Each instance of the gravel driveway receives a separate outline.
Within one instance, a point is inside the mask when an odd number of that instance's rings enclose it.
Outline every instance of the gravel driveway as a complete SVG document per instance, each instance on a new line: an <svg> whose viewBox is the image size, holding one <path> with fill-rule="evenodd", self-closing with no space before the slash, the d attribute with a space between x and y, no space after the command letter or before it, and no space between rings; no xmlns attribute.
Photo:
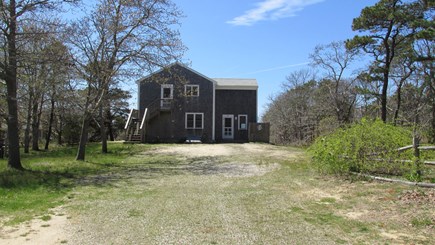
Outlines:
<svg viewBox="0 0 435 245"><path fill-rule="evenodd" d="M156 164L139 164L134 168L116 174L115 181L98 185L89 185L81 189L66 208L70 216L64 229L67 235L63 240L69 244L256 244L260 241L264 243L269 235L260 234L256 214L247 201L250 195L257 195L257 186L263 181L261 177L280 169L280 160L298 157L303 153L269 145L253 144L225 144L207 145L195 144L158 147L135 158L156 158ZM280 240L278 236L271 241Z"/></svg>

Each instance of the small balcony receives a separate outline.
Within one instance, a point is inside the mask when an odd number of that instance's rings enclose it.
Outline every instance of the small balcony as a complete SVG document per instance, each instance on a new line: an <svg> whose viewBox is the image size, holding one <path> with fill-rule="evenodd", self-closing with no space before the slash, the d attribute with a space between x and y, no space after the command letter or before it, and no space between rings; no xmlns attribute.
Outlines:
<svg viewBox="0 0 435 245"><path fill-rule="evenodd" d="M160 102L160 110L163 111L169 111L171 110L172 100L173 99L161 99Z"/></svg>

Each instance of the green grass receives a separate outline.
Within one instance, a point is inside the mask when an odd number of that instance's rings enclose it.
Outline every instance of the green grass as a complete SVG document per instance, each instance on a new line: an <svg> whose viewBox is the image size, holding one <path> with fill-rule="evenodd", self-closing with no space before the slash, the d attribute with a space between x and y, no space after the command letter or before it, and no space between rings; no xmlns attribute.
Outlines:
<svg viewBox="0 0 435 245"><path fill-rule="evenodd" d="M411 221L412 226L419 228L427 227L428 226L435 225L435 223L433 219L426 217L422 217L424 218L413 218Z"/></svg>
<svg viewBox="0 0 435 245"><path fill-rule="evenodd" d="M41 220L46 221L47 221L51 220L51 216L49 215L45 215L41 217Z"/></svg>
<svg viewBox="0 0 435 245"><path fill-rule="evenodd" d="M125 161L131 156L140 152L146 151L151 146L141 145L130 145L119 143L109 143L109 154L102 154L100 148L100 144L88 144L86 155L86 162L75 161L76 147L54 147L49 151L32 152L28 154L22 154L22 163L27 171L18 171L7 168L7 163L6 159L0 159L0 224L12 225L29 220L38 215L44 215L50 209L63 204L72 189L77 186L77 180L87 177L112 171L115 168L129 164L134 161Z"/></svg>

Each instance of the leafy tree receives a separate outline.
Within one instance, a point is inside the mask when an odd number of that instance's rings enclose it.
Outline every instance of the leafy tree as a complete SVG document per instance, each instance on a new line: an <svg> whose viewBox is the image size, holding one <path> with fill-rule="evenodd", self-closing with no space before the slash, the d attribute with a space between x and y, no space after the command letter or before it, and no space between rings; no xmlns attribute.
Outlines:
<svg viewBox="0 0 435 245"><path fill-rule="evenodd" d="M431 109L426 113L431 115L429 130L429 141L435 144L435 61L435 55L434 57L435 49L435 0L428 0L423 2L422 6L424 9L424 18L418 20L413 23L413 26L419 30L416 36L416 39L414 45L414 50L417 63L417 72L420 74L426 88L427 100L426 102Z"/></svg>
<svg viewBox="0 0 435 245"><path fill-rule="evenodd" d="M106 111L106 126L108 130L108 133L110 141L114 141L124 130L125 123L127 119L129 111L129 105L128 101L131 97L130 91L125 91L118 88L114 88L109 91L108 97L110 104Z"/></svg>
<svg viewBox="0 0 435 245"><path fill-rule="evenodd" d="M22 57L19 68L18 67L20 84L19 89L19 102L27 105L26 111L22 111L26 114L26 127L24 137L24 151L28 154L30 146L30 141L32 138L32 150L39 150L39 146L41 127L41 123L46 102L50 100L52 105L52 109L54 113L53 96L61 83L64 83L69 72L68 65L69 63L67 50L56 35L59 31L58 25L48 26L44 25L38 22L27 22L21 26L24 32L34 34L28 34L29 38L20 45Z"/></svg>
<svg viewBox="0 0 435 245"><path fill-rule="evenodd" d="M374 58L373 68L372 72L381 75L382 88L380 96L381 106L381 118L385 123L387 119L387 100L391 67L397 55L409 44L417 32L416 28L412 24L424 18L423 11L419 2L407 2L400 0L381 0L373 6L367 7L362 10L361 15L353 20L352 29L364 34L361 36L356 36L346 42L347 48L351 50L361 50L370 55Z"/></svg>

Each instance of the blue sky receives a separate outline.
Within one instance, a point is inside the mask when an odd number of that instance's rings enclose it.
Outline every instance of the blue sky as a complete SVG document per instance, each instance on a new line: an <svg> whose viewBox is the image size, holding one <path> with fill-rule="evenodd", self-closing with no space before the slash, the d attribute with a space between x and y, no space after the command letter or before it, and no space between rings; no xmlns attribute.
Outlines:
<svg viewBox="0 0 435 245"><path fill-rule="evenodd" d="M191 68L211 78L256 78L259 84L258 100L259 104L259 118L264 113L270 95L276 94L281 91L281 85L289 73L307 66L308 56L317 44L327 44L333 41L344 40L353 37L356 33L351 30L352 19L359 15L364 7L374 5L377 1L371 0L224 0L172 0L182 10L185 16L181 21L182 25L180 30L183 42L189 49L185 55L184 61L190 62Z"/></svg>

